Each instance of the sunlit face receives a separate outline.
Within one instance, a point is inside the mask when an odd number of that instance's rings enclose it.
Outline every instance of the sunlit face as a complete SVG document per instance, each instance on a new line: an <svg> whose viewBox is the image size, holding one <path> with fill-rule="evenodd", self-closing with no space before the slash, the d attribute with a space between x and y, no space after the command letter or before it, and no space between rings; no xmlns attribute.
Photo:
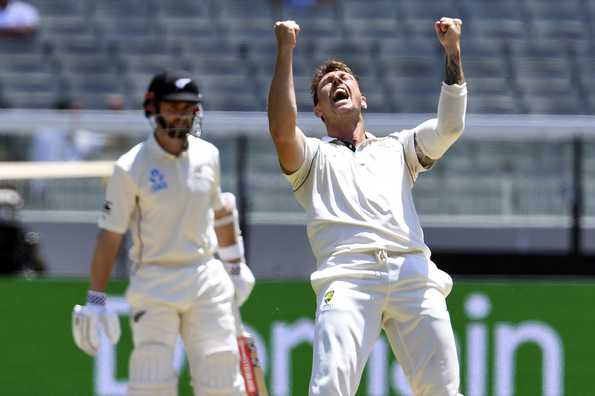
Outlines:
<svg viewBox="0 0 595 396"><path fill-rule="evenodd" d="M189 129L192 125L194 116L197 112L201 111L200 107L197 103L184 101L161 101L159 107L160 113L169 128L182 129Z"/></svg>
<svg viewBox="0 0 595 396"><path fill-rule="evenodd" d="M365 96L362 95L357 81L354 76L346 72L337 70L324 75L320 81L317 88L318 102L314 109L315 113L318 117L323 117L328 120L334 117L339 117L346 114L361 113L361 110L367 107Z"/></svg>

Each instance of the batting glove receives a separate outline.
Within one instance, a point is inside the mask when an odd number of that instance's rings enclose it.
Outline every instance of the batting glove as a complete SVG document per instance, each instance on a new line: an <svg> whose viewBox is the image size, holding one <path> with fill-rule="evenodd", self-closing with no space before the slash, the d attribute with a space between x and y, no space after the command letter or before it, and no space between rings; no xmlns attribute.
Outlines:
<svg viewBox="0 0 595 396"><path fill-rule="evenodd" d="M255 278L249 267L243 262L235 263L223 261L224 266L230 277L234 285L237 302L240 307L248 298L254 288Z"/></svg>
<svg viewBox="0 0 595 396"><path fill-rule="evenodd" d="M108 311L105 305L106 301L106 294L89 290L87 297L87 304L83 306L75 305L72 314L72 329L74 341L79 348L91 356L95 356L99 347L100 341L100 332L103 331L106 335L109 341L114 345L118 342L121 332L118 314Z"/></svg>

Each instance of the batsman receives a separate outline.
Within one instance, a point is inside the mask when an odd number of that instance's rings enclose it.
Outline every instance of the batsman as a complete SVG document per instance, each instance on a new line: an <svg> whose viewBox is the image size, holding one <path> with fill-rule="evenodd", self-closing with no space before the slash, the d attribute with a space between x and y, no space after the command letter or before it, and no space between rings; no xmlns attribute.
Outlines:
<svg viewBox="0 0 595 396"><path fill-rule="evenodd" d="M133 240L129 255L132 265L126 297L131 307L130 321L134 347L130 358L128 396L177 396L178 379L173 364L175 346L179 334L185 345L195 396L242 396L246 394L240 367L240 356L236 338L242 325L233 318L238 317L236 304L241 305L248 297L254 285L254 277L245 263L242 238L239 232L234 195L221 192L219 152L215 146L201 139L202 99L197 83L188 73L180 71L165 71L154 76L146 92L144 110L153 130L145 141L137 145L118 159L107 187L106 198L99 224L100 229L90 270L90 285L85 306L75 306L72 319L75 343L86 353L94 356L99 346L99 330L104 331L110 341L116 344L120 333L118 317L107 309L105 291L124 233L129 229Z"/></svg>
<svg viewBox="0 0 595 396"><path fill-rule="evenodd" d="M384 330L416 396L453 396L459 394L459 366L453 333L446 302L453 280L432 262L429 249L425 243L412 196L412 189L419 174L428 170L440 159L461 134L464 128L467 92L463 74L460 46L461 19L443 18L434 23L434 29L446 56L445 76L441 88L436 117L410 129L392 133L385 137L376 137L365 127L364 114L368 105L355 74L347 64L336 60L327 61L316 69L311 86L315 114L324 124L328 135L320 139L307 137L296 124L297 114L292 65L294 48L297 44L300 28L295 21L277 22L274 26L277 43L277 56L268 102L269 128L282 170L292 187L297 200L306 212L308 237L317 263L316 271L310 277L317 298L313 366L309 390L309 396L352 396L356 393L364 367L380 331Z"/></svg>

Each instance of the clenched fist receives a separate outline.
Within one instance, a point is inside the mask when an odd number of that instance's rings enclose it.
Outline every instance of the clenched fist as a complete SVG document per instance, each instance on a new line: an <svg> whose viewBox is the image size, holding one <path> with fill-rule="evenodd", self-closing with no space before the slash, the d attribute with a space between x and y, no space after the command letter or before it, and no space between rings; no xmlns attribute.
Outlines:
<svg viewBox="0 0 595 396"><path fill-rule="evenodd" d="M447 54L460 51L460 40L462 23L461 19L443 17L438 21L436 21L434 26L439 40Z"/></svg>
<svg viewBox="0 0 595 396"><path fill-rule="evenodd" d="M296 45L298 32L300 31L300 27L295 21L291 20L285 21L279 21L274 24L274 29L277 40L278 46L280 48L286 47L290 48L294 48Z"/></svg>

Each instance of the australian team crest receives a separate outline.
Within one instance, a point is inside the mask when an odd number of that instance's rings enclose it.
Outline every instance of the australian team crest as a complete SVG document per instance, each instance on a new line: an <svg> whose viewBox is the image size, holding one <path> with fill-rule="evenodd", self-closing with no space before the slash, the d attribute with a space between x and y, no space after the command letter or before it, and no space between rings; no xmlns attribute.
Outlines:
<svg viewBox="0 0 595 396"><path fill-rule="evenodd" d="M320 309L322 311L331 310L329 309L334 309L334 305L332 302L335 293L334 290L329 290L324 294L322 303Z"/></svg>
<svg viewBox="0 0 595 396"><path fill-rule="evenodd" d="M164 176L159 169L155 168L152 168L149 172L149 180L151 187L152 192L156 192L167 188L167 183Z"/></svg>

